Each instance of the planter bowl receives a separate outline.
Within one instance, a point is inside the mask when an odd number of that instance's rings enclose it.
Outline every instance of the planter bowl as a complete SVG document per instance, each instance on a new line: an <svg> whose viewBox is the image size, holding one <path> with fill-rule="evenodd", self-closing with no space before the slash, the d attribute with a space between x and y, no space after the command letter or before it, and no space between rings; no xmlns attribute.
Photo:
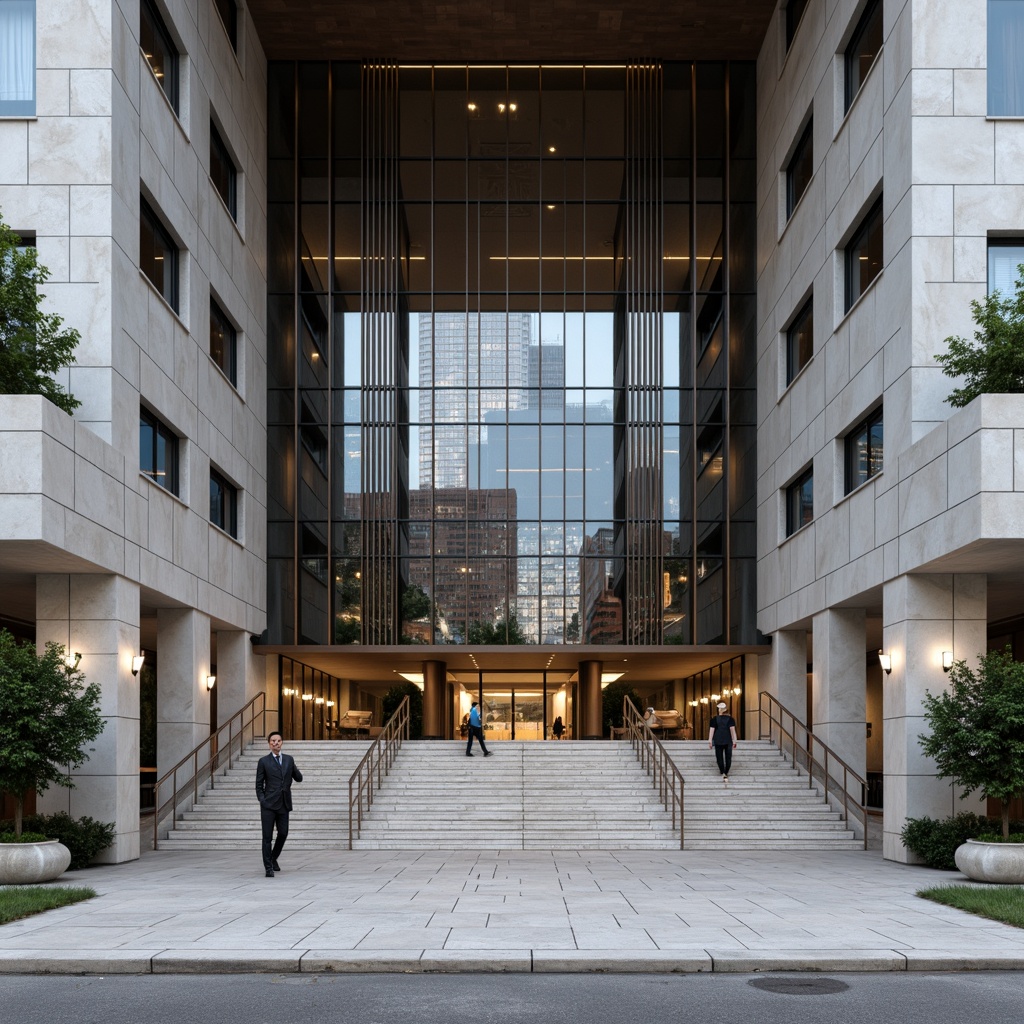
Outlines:
<svg viewBox="0 0 1024 1024"><path fill-rule="evenodd" d="M970 879L984 882L1010 884L1024 884L1024 843L993 843L969 840L957 848L954 858L957 868Z"/></svg>
<svg viewBox="0 0 1024 1024"><path fill-rule="evenodd" d="M66 871L71 861L71 854L67 847L55 840L33 843L0 843L0 884L32 884L54 880Z"/></svg>

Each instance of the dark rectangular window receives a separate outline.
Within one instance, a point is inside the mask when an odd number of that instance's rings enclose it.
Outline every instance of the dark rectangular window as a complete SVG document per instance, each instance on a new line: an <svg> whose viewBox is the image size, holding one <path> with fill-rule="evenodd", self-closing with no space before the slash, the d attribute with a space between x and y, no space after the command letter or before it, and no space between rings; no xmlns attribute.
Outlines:
<svg viewBox="0 0 1024 1024"><path fill-rule="evenodd" d="M845 310L848 311L883 269L883 231L882 198L880 197L867 214L846 248L845 253Z"/></svg>
<svg viewBox="0 0 1024 1024"><path fill-rule="evenodd" d="M786 204L787 220L792 214L794 209L807 187L813 174L813 120L807 124L800 137L786 171Z"/></svg>
<svg viewBox="0 0 1024 1024"><path fill-rule="evenodd" d="M813 471L809 469L788 487L786 493L787 502L786 515L786 535L790 536L813 520Z"/></svg>
<svg viewBox="0 0 1024 1024"><path fill-rule="evenodd" d="M237 51L238 36L237 32L238 22L238 9L235 0L214 0L214 4L219 14L230 41L233 50Z"/></svg>
<svg viewBox="0 0 1024 1024"><path fill-rule="evenodd" d="M140 267L154 286L163 296L174 311L178 312L178 249L155 213L145 199L140 199Z"/></svg>
<svg viewBox="0 0 1024 1024"><path fill-rule="evenodd" d="M988 116L1024 116L1024 0L987 0L987 56Z"/></svg>
<svg viewBox="0 0 1024 1024"><path fill-rule="evenodd" d="M883 467L883 416L881 406L850 431L845 437L845 493L849 493L881 471Z"/></svg>
<svg viewBox="0 0 1024 1024"><path fill-rule="evenodd" d="M0 0L0 117L33 117L36 113L36 0Z"/></svg>
<svg viewBox="0 0 1024 1024"><path fill-rule="evenodd" d="M152 0L141 0L140 45L153 73L175 112L179 114L179 53L161 16Z"/></svg>
<svg viewBox="0 0 1024 1024"><path fill-rule="evenodd" d="M801 308L796 315L786 333L787 347L787 373L786 380L787 386L810 360L813 354L813 296Z"/></svg>
<svg viewBox="0 0 1024 1024"><path fill-rule="evenodd" d="M173 494L178 495L178 452L179 440L177 435L149 411L143 409L140 413L140 471Z"/></svg>
<svg viewBox="0 0 1024 1024"><path fill-rule="evenodd" d="M809 0L789 0L785 12L786 44L787 51L789 50L807 4Z"/></svg>
<svg viewBox="0 0 1024 1024"><path fill-rule="evenodd" d="M845 110L849 109L881 48L883 39L882 6L881 0L870 0L855 30L844 55L845 73Z"/></svg>
<svg viewBox="0 0 1024 1024"><path fill-rule="evenodd" d="M211 468L210 475L210 522L233 537L237 537L237 489L232 485L219 473Z"/></svg>
<svg viewBox="0 0 1024 1024"><path fill-rule="evenodd" d="M989 294L999 291L1004 299L1012 297L1016 291L1016 285L1021 276L1020 266L1024 264L1024 238L990 240L988 248L988 290Z"/></svg>
<svg viewBox="0 0 1024 1024"><path fill-rule="evenodd" d="M237 172L229 152L212 120L210 126L210 177L233 219L237 220L236 178Z"/></svg>
<svg viewBox="0 0 1024 1024"><path fill-rule="evenodd" d="M233 325L216 302L211 297L210 306L210 356L225 374L232 384L236 386L236 363L237 333Z"/></svg>

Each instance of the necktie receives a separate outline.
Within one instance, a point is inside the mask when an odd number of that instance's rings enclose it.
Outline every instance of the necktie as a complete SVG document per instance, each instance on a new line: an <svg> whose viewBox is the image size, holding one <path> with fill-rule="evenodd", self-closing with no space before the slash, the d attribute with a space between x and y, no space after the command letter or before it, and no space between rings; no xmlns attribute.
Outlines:
<svg viewBox="0 0 1024 1024"><path fill-rule="evenodd" d="M282 765L282 760L281 755L275 755L278 766L281 767Z"/></svg>

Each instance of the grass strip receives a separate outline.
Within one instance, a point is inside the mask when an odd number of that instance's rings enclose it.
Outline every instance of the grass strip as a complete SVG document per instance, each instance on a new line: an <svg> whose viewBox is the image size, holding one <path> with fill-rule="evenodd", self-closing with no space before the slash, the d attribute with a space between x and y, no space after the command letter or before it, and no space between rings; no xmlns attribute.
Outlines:
<svg viewBox="0 0 1024 1024"><path fill-rule="evenodd" d="M19 886L0 888L0 925L52 909L70 905L96 896L96 892L90 887L67 887Z"/></svg>
<svg viewBox="0 0 1024 1024"><path fill-rule="evenodd" d="M1020 928L1024 928L1024 886L1015 885L1011 886L1003 885L987 887L963 885L945 885L917 891L917 895L935 902Z"/></svg>

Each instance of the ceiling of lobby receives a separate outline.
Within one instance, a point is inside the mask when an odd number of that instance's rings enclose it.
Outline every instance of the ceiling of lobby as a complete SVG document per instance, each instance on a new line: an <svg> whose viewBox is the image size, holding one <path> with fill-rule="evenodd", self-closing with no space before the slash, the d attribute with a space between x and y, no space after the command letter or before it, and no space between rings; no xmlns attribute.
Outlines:
<svg viewBox="0 0 1024 1024"><path fill-rule="evenodd" d="M246 3L268 59L372 59L422 63L501 61L519 62L610 61L629 59L756 59L777 0L728 0L710 5L706 0L614 0L613 4L568 0L393 0L250 0Z"/></svg>

